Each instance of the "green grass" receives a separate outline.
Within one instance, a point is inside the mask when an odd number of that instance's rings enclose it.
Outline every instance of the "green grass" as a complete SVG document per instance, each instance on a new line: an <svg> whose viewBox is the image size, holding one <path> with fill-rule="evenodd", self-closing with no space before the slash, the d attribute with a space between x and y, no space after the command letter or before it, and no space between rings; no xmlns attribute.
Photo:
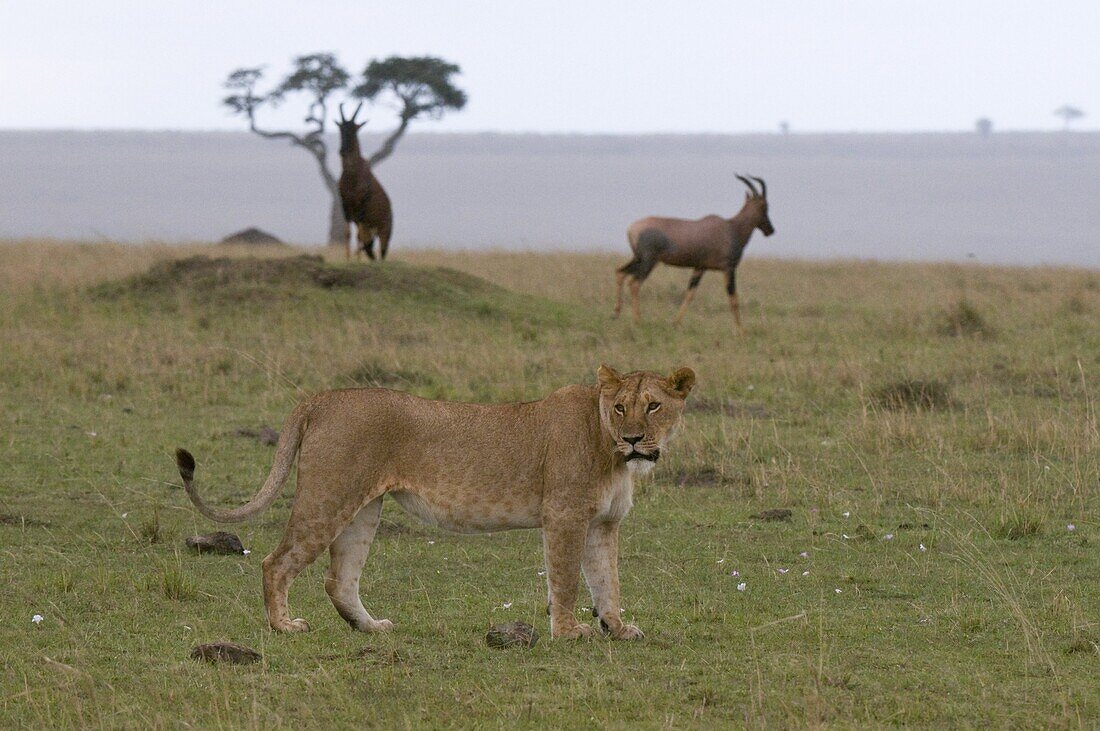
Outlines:
<svg viewBox="0 0 1100 731"><path fill-rule="evenodd" d="M669 326L688 273L660 268L643 289L645 324L610 320L612 256L417 253L368 269L288 259L241 264L170 263L201 251L28 243L0 246L0 568L5 584L0 596L0 727L494 727L937 726L1088 727L1100 719L1100 498L1100 379L1100 274L1082 270L745 261L740 277L748 337L735 337L717 276L706 279L682 328ZM550 642L539 537L532 531L462 537L419 526L390 501L361 585L368 610L397 624L391 636L353 634L331 608L322 586L323 559L302 574L291 593L292 612L314 625L308 635L274 635L266 629L260 594L260 560L277 542L293 496L290 489L257 521L236 526L250 556L192 555L183 538L217 528L192 511L178 483L171 452L179 444L195 452L210 500L229 507L247 500L266 476L274 450L234 430L277 426L302 394L331 386L384 385L435 397L495 401L536 398L565 383L591 381L601 360L624 369L693 366L700 381L678 442L638 492L624 527L620 560L626 616L648 633L642 643ZM211 667L188 658L192 646L223 638L262 651L264 661L248 667ZM483 637L491 622L528 620L543 636L533 650L487 648ZM791 522L765 522L748 517L775 506L793 510Z"/></svg>

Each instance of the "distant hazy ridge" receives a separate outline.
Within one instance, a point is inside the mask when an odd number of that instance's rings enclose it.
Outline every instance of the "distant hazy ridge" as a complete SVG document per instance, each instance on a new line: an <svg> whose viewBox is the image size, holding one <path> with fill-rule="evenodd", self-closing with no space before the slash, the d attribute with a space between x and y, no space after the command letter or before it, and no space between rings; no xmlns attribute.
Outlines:
<svg viewBox="0 0 1100 731"><path fill-rule="evenodd" d="M750 173L767 179L775 237L753 237L748 254L788 257L968 260L1008 263L1057 263L1100 266L1100 133L1017 133L981 138L975 134L676 136L409 135L376 171L395 203L394 247L626 250L625 229L631 220L649 214L697 217L708 213L735 214L744 193L733 172ZM286 144L239 133L107 132L8 132L0 132L0 238L36 237L181 241L214 240L246 226L258 226L292 242L321 243L327 228L327 197L310 156ZM363 149L375 149L378 137L366 137Z"/></svg>

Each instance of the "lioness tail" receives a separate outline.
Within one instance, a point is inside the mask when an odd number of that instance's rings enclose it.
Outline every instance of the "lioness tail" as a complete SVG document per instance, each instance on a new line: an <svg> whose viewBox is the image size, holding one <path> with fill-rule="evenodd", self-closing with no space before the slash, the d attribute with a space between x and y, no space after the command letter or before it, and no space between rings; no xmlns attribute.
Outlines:
<svg viewBox="0 0 1100 731"><path fill-rule="evenodd" d="M305 423L305 404L301 404L291 414L284 425L279 437L274 463L264 484L257 494L246 505L230 510L218 510L209 506L200 496L194 484L195 460L191 453L181 447L176 450L176 463L189 498L199 512L214 521L227 523L244 521L260 513L271 505L288 478L299 448Z"/></svg>

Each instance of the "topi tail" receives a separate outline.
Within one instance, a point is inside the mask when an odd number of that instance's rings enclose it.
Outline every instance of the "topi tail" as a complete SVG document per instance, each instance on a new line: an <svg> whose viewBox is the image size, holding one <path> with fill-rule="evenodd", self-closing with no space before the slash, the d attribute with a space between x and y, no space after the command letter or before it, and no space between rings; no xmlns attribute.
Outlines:
<svg viewBox="0 0 1100 731"><path fill-rule="evenodd" d="M227 523L244 521L260 513L272 504L288 478L299 448L306 421L306 404L300 404L287 419L280 434L273 466L264 484L257 494L245 505L229 510L218 510L209 506L200 496L193 482L196 463L191 453L181 447L176 450L176 462L188 496L199 512L214 521Z"/></svg>

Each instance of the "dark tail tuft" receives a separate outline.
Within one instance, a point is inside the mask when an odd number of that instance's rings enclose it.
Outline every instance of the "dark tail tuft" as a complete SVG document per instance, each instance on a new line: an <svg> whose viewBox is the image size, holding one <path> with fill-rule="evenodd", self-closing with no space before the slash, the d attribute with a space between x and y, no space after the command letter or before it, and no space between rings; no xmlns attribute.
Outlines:
<svg viewBox="0 0 1100 731"><path fill-rule="evenodd" d="M186 482L193 480L196 463L194 457L186 450L182 448L177 448L175 453L177 466L182 479Z"/></svg>

